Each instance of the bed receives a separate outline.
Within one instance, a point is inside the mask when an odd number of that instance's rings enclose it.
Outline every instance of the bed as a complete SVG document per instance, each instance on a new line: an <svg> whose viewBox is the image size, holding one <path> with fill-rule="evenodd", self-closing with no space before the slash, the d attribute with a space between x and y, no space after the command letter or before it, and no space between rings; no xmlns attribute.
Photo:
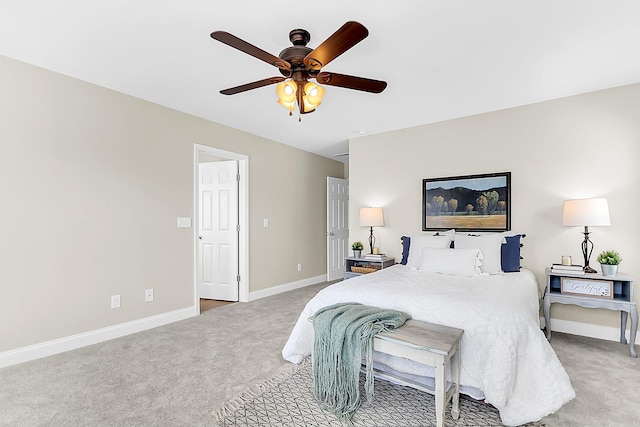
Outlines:
<svg viewBox="0 0 640 427"><path fill-rule="evenodd" d="M454 264L468 264L462 258L471 258L463 249L464 243L457 249L419 247L420 253L418 257L417 239L413 238L413 259L405 252L402 264L333 284L321 291L306 304L282 351L283 357L293 363L300 363L303 358L311 354L313 342L313 326L308 320L318 309L339 302L353 302L405 311L415 319L464 329L461 345L461 392L477 399L482 399L499 409L503 424L517 425L538 420L555 411L576 396L569 378L540 328L539 317L539 289L536 278L530 271L518 267L517 271L490 274L481 268L483 257L486 269L490 269L491 257L483 256L481 249L475 252L473 273ZM375 354L376 367L415 380L432 381L433 368L419 365L407 360L381 354ZM492 251L485 248L487 254Z"/></svg>

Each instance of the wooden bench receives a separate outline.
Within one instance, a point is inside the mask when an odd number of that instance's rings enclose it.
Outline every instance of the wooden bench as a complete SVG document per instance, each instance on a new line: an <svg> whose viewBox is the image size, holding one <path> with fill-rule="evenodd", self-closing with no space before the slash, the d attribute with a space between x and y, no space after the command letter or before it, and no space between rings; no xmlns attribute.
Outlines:
<svg viewBox="0 0 640 427"><path fill-rule="evenodd" d="M432 389L424 385L383 372L376 370L376 375L383 378L427 392L435 396L437 426L442 427L444 423L445 409L450 400L452 404L451 414L454 420L459 419L459 387L460 365L460 341L464 330L445 326L413 320L408 320L403 326L388 333L380 333L374 336L373 349L379 352L411 360L423 364L434 367L435 371L435 387ZM450 372L450 381L447 388L447 370L449 366Z"/></svg>

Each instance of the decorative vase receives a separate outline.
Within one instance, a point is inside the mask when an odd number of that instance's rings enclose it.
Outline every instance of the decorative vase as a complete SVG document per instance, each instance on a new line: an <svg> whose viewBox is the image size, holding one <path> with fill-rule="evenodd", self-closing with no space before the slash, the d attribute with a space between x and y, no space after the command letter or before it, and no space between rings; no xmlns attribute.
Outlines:
<svg viewBox="0 0 640 427"><path fill-rule="evenodd" d="M361 250L353 250L354 259L355 258L361 258Z"/></svg>
<svg viewBox="0 0 640 427"><path fill-rule="evenodd" d="M618 269L618 265L615 265L601 264L601 269L603 276L611 277L615 277L617 274Z"/></svg>

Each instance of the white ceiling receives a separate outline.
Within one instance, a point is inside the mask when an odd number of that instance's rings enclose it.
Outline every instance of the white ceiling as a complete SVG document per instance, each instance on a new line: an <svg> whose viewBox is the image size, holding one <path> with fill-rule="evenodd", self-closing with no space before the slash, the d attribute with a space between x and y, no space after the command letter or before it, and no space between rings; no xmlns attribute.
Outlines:
<svg viewBox="0 0 640 427"><path fill-rule="evenodd" d="M358 130L372 134L628 84L640 82L640 0L437 0L407 1L341 0L308 1L236 0L229 1L181 0L113 0L105 1L69 0L0 0L0 55L10 57L315 153L342 160L334 154L348 151L348 140L360 136ZM270 86L231 96L219 95L219 90L281 74L276 68L210 38L211 31L225 30L275 55L290 44L287 33L297 27L311 32L310 48L318 45L349 19L359 21L369 29L370 36L326 66L324 70L388 81L388 88L379 95L328 86L324 102L314 113L303 116L301 122L276 103L275 87Z"/></svg>

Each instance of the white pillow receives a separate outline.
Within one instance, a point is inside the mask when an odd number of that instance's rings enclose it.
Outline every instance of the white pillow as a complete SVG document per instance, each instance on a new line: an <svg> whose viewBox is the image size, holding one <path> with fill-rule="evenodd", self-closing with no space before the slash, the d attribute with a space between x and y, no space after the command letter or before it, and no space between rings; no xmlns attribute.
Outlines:
<svg viewBox="0 0 640 427"><path fill-rule="evenodd" d="M455 232L454 230L450 230L444 233L440 233L439 235L425 234L411 235L410 240L409 253L406 265L414 270L419 268L421 261L423 248L450 248L451 242L453 241Z"/></svg>
<svg viewBox="0 0 640 427"><path fill-rule="evenodd" d="M454 246L457 249L479 249L483 255L483 259L482 272L490 274L498 274L502 273L501 260L501 251L502 243L506 241L503 234L492 234L476 236L472 235L464 235L459 232L456 236Z"/></svg>
<svg viewBox="0 0 640 427"><path fill-rule="evenodd" d="M422 252L422 259L419 271L454 275L469 276L476 276L481 274L482 254L479 249L448 249L424 248Z"/></svg>

